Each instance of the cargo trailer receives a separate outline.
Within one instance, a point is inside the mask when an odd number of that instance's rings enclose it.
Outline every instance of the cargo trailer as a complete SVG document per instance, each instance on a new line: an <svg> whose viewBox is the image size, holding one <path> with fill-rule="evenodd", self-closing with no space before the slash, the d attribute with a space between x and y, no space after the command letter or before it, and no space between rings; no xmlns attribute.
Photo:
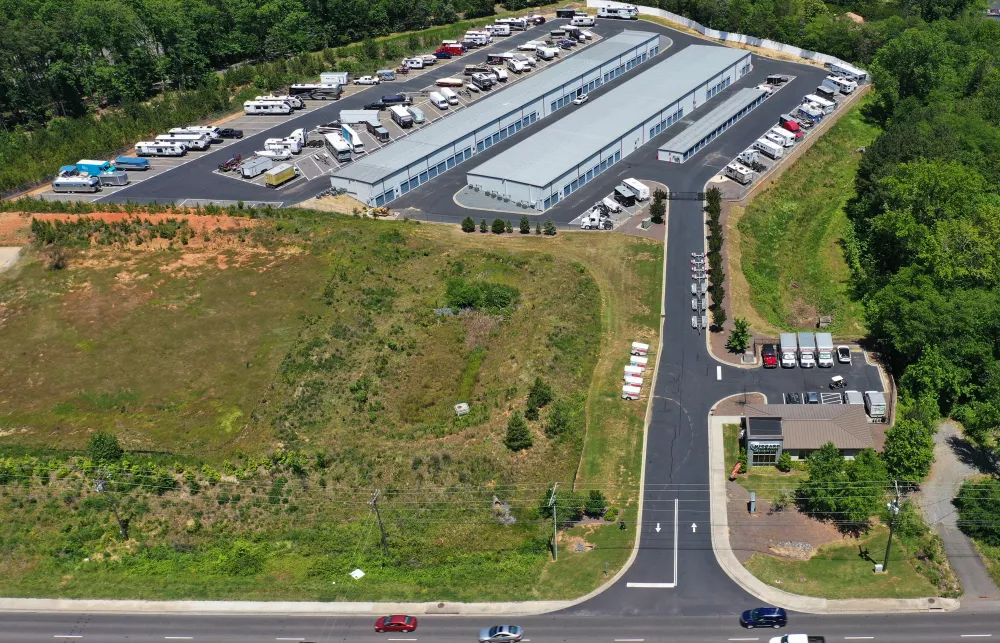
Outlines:
<svg viewBox="0 0 1000 643"><path fill-rule="evenodd" d="M265 181L265 185L271 188L276 188L300 175L299 168L286 163L282 163L265 172L264 171Z"/></svg>

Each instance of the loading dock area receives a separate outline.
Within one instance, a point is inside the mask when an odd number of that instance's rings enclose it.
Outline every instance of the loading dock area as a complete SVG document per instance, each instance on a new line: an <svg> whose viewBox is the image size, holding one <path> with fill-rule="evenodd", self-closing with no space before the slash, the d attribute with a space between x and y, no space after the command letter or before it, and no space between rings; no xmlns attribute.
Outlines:
<svg viewBox="0 0 1000 643"><path fill-rule="evenodd" d="M467 173L467 184L501 200L524 204L535 210L546 210L574 192L729 86L752 71L751 54L745 51L714 46L692 45L595 100L578 108L574 112Z"/></svg>
<svg viewBox="0 0 1000 643"><path fill-rule="evenodd" d="M657 160L679 163L684 162L763 102L770 94L769 90L755 87L742 89L659 148L657 152Z"/></svg>
<svg viewBox="0 0 1000 643"><path fill-rule="evenodd" d="M626 31L592 46L553 67L537 72L500 93L476 101L468 107L449 115L442 123L422 128L393 144L391 148L371 153L332 173L331 184L334 189L343 189L363 202L378 206L388 203L527 127L559 110L570 107L573 99L646 62L659 53L660 36L649 32Z"/></svg>

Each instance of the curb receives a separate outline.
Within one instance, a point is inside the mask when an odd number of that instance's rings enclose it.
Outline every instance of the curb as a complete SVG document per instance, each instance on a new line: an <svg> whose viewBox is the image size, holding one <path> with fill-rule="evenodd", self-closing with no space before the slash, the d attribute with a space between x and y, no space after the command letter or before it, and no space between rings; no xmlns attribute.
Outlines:
<svg viewBox="0 0 1000 643"><path fill-rule="evenodd" d="M719 565L727 575L746 592L766 603L809 614L877 614L954 611L960 607L960 600L940 597L911 599L829 599L792 594L768 585L751 574L737 559L731 548L729 537L726 488L725 483L726 477L722 425L741 421L741 416L713 416L718 401L710 411L708 416L710 475L710 496L713 552Z"/></svg>

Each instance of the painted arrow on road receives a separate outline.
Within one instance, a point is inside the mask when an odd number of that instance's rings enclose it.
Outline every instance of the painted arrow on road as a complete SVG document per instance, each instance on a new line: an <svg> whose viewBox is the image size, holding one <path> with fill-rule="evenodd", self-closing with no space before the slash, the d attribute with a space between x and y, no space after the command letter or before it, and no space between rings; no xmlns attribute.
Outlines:
<svg viewBox="0 0 1000 643"><path fill-rule="evenodd" d="M655 530L656 532L660 532L661 530L661 528L660 523L657 523Z"/></svg>
<svg viewBox="0 0 1000 643"><path fill-rule="evenodd" d="M696 531L696 524L694 523L692 523L691 528L693 533L697 532Z"/></svg>

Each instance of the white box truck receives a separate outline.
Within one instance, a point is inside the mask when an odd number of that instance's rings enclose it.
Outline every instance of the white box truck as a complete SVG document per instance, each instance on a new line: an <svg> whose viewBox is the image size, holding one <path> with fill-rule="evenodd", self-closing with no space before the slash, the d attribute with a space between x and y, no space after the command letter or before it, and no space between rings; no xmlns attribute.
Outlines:
<svg viewBox="0 0 1000 643"><path fill-rule="evenodd" d="M810 332L798 332L798 341L799 363L802 368L811 368L815 366L816 345L815 340L814 333Z"/></svg>
<svg viewBox="0 0 1000 643"><path fill-rule="evenodd" d="M781 354L780 364L784 368L794 368L797 361L797 341L794 333L781 333L779 339Z"/></svg>
<svg viewBox="0 0 1000 643"><path fill-rule="evenodd" d="M648 357L632 356L630 358L630 365L638 367L644 371L648 365Z"/></svg>
<svg viewBox="0 0 1000 643"><path fill-rule="evenodd" d="M623 186L634 194L637 201L642 201L650 199L650 190L646 185L633 178L627 178L622 181Z"/></svg>
<svg viewBox="0 0 1000 643"><path fill-rule="evenodd" d="M822 332L824 333L816 333L817 363L818 367L832 367L834 364L834 345L831 333Z"/></svg>
<svg viewBox="0 0 1000 643"><path fill-rule="evenodd" d="M624 383L631 386L640 387L643 385L643 381L642 377L626 375L624 378Z"/></svg>
<svg viewBox="0 0 1000 643"><path fill-rule="evenodd" d="M886 415L886 403L883 393L876 391L865 391L864 395L865 407L866 412L872 419L879 420L883 420Z"/></svg>
<svg viewBox="0 0 1000 643"><path fill-rule="evenodd" d="M631 355L636 356L646 356L648 353L649 345L644 343L637 342L633 342L630 351Z"/></svg>
<svg viewBox="0 0 1000 643"><path fill-rule="evenodd" d="M783 147L779 144L765 138L761 138L754 141L753 148L772 159L780 159L783 155Z"/></svg>

